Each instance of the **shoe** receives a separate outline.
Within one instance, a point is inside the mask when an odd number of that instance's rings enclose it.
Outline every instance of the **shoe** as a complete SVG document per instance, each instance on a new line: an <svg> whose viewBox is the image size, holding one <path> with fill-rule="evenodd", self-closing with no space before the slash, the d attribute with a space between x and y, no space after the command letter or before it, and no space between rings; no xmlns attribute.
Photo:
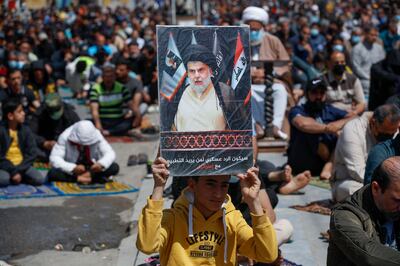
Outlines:
<svg viewBox="0 0 400 266"><path fill-rule="evenodd" d="M144 128L141 129L141 133L146 134L155 134L159 133L160 129L159 131L159 127L152 125L151 126Z"/></svg>
<svg viewBox="0 0 400 266"><path fill-rule="evenodd" d="M147 164L148 162L148 158L147 154L143 153L139 153L137 157L138 157L138 164Z"/></svg>
<svg viewBox="0 0 400 266"><path fill-rule="evenodd" d="M127 166L133 166L138 164L139 163L139 159L137 155L130 155L127 162Z"/></svg>

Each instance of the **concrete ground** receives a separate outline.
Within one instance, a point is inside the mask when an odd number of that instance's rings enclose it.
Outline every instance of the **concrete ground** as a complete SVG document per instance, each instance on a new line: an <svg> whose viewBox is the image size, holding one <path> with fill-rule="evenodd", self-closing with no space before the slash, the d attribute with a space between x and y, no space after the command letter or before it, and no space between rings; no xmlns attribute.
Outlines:
<svg viewBox="0 0 400 266"><path fill-rule="evenodd" d="M3 260L12 265L47 266L62 265L117 265L126 266L139 265L148 256L138 252L135 246L136 236L136 225L140 212L152 190L152 179L146 179L147 170L145 165L126 167L129 154L146 153L151 159L155 157L158 147L158 141L148 141L146 142L120 143L111 143L116 152L121 171L115 178L119 181L140 188L140 192L106 196L82 197L61 197L6 200L0 200L0 266ZM305 265L326 265L326 258L327 243L319 238L320 232L328 230L329 217L317 214L305 213L288 207L296 204L304 204L317 200L326 199L330 197L329 191L315 187L309 186L304 189L305 195L279 196L279 203L276 209L278 218L285 218L291 221L295 229L291 244L284 244L281 248L284 257L298 264ZM261 159L267 159L278 165L283 164L287 159L280 153L261 154ZM82 117L87 117L87 109L78 106L78 111ZM63 250L58 252L55 248L56 244L62 244ZM166 207L172 204L170 200L165 203ZM154 113L151 118L157 120Z"/></svg>

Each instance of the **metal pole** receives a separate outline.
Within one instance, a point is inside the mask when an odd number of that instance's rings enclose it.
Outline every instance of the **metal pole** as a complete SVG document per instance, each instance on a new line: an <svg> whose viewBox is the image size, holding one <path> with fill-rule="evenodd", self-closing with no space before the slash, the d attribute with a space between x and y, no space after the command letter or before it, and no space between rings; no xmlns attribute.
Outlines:
<svg viewBox="0 0 400 266"><path fill-rule="evenodd" d="M173 25L176 25L176 0L171 0L171 21Z"/></svg>
<svg viewBox="0 0 400 266"><path fill-rule="evenodd" d="M201 25L201 0L196 0L196 4L197 16L197 24L200 25Z"/></svg>

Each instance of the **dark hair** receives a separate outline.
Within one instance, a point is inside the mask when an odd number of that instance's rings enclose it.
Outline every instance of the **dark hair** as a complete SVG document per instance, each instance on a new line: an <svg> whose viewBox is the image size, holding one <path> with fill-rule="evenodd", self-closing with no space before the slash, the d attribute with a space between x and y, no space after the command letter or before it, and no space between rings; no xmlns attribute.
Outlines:
<svg viewBox="0 0 400 266"><path fill-rule="evenodd" d="M3 120L8 121L8 115L9 113L13 113L20 105L22 105L20 97L11 97L6 100L8 101L4 101L2 107Z"/></svg>
<svg viewBox="0 0 400 266"><path fill-rule="evenodd" d="M393 123L400 121L400 110L396 105L392 104L386 104L380 106L376 109L375 110L373 114L373 117L378 124L382 124L386 118L389 119L390 122Z"/></svg>
<svg viewBox="0 0 400 266"><path fill-rule="evenodd" d="M390 183L390 178L388 174L384 169L383 165L383 161L374 171L373 173L371 182L375 181L376 182L378 183L382 191L382 193L389 187Z"/></svg>
<svg viewBox="0 0 400 266"><path fill-rule="evenodd" d="M17 72L20 72L22 76L22 70L17 68L12 68L11 70L10 68L7 74L8 79L12 74L13 74Z"/></svg>
<svg viewBox="0 0 400 266"><path fill-rule="evenodd" d="M78 61L76 65L76 69L77 73L83 73L86 68L87 64L86 62L87 61L82 60Z"/></svg>
<svg viewBox="0 0 400 266"><path fill-rule="evenodd" d="M378 29L372 25L370 24L368 25L366 25L363 29L363 30L365 34L369 34L370 32L374 30L377 31L378 31Z"/></svg>
<svg viewBox="0 0 400 266"><path fill-rule="evenodd" d="M116 65L117 66L122 65L126 65L129 69L130 67L130 61L124 58L121 58L117 60Z"/></svg>

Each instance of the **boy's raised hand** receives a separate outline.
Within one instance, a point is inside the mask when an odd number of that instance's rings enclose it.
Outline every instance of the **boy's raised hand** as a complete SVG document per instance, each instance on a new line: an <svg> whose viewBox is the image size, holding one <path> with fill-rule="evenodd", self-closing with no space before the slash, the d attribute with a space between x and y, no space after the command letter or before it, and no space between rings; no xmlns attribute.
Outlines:
<svg viewBox="0 0 400 266"><path fill-rule="evenodd" d="M163 158L162 157L158 157L153 163L152 168L153 177L154 181L154 185L152 197L153 200L158 200L162 199L163 195L163 190L169 176L168 166L168 162Z"/></svg>
<svg viewBox="0 0 400 266"><path fill-rule="evenodd" d="M259 198L259 194L261 183L261 182L258 177L259 170L255 167L251 167L253 168L248 169L246 173L244 174L239 174L237 175L240 180L241 190L243 198L243 199L247 204L252 212L259 215L264 213L263 212Z"/></svg>

